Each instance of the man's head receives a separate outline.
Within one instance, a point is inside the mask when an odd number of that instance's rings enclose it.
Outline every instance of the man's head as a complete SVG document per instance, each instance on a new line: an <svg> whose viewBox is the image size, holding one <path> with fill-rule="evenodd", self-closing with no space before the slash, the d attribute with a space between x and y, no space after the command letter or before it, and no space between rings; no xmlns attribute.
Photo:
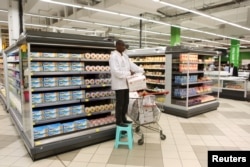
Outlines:
<svg viewBox="0 0 250 167"><path fill-rule="evenodd" d="M122 40L118 40L117 42L116 40L116 50L120 52L120 53L124 52L125 48L126 50L126 45L125 44Z"/></svg>

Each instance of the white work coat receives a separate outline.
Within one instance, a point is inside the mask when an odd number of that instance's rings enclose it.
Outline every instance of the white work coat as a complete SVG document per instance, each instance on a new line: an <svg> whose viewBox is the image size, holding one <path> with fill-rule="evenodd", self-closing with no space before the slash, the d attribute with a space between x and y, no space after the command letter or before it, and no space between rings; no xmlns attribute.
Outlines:
<svg viewBox="0 0 250 167"><path fill-rule="evenodd" d="M132 71L136 73L144 73L144 70L131 61L128 57L124 52L122 54L116 50L112 52L110 57L109 62L111 73L111 84L112 90L117 90L128 89L127 81L126 78L131 75L131 71Z"/></svg>

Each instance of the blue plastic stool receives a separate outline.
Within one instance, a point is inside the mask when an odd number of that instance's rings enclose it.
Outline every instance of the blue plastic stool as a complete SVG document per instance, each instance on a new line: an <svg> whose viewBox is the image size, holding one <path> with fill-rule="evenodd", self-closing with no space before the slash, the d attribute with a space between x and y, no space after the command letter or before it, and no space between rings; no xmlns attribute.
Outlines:
<svg viewBox="0 0 250 167"><path fill-rule="evenodd" d="M126 127L116 126L116 131L115 144L115 148L117 149L119 145L127 145L130 150L133 148L133 135L132 124L128 124L128 126ZM120 141L121 137L122 138L126 136L127 137L127 141ZM126 132L126 135L123 135L122 132Z"/></svg>

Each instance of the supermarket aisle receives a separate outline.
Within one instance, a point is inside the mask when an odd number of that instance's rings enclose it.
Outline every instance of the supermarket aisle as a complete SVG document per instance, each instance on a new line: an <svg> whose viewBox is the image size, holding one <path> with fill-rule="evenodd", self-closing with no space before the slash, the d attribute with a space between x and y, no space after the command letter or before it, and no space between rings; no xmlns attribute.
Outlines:
<svg viewBox="0 0 250 167"><path fill-rule="evenodd" d="M161 141L158 134L148 131L145 135L145 145L139 146L136 144L138 138L135 134L135 145L133 150L129 151L125 146L118 149L113 149L114 142L113 140L55 156L32 162L14 128L10 121L8 114L0 107L0 167L5 167L9 166L14 167L63 167L67 166L72 167L140 167L144 166L161 167L165 166L184 167L206 167L207 150L250 150L250 103L224 99L220 99L220 106L218 110L206 113L189 119L181 118L165 114L161 115L160 123L167 137L166 141Z"/></svg>

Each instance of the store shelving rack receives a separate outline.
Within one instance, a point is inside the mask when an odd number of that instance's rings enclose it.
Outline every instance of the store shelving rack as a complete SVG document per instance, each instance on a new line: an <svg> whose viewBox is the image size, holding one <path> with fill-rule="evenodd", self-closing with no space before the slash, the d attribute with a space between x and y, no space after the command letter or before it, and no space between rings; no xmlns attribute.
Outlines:
<svg viewBox="0 0 250 167"><path fill-rule="evenodd" d="M189 94L189 89L192 87L208 85L211 88L212 81L210 80L194 82L189 82L190 76L193 75L198 75L198 77L204 77L204 69L212 62L207 63L203 61L207 58L213 59L217 56L220 60L220 52L216 51L213 51L205 49L197 48L193 48L182 46L175 46L171 47L167 47L165 52L167 60L166 63L166 75L168 76L168 80L166 82L166 89L170 90L170 96L166 97L164 105L164 112L167 113L187 118L203 113L217 109L219 105L218 98L218 93L214 95L214 99L210 101L202 102L197 102L197 104L190 104L191 98L194 97L200 97L203 95L212 95L212 91L204 92L192 95ZM188 55L192 54L196 54L201 61L197 62L193 62L190 60L190 56L188 56L188 60L185 62L176 62L172 60L178 58L182 54ZM186 90L185 96L176 97L174 94L174 88L185 88ZM179 84L174 83L175 75L186 76L187 78L185 83ZM180 64L184 64L188 66L187 70L179 73L179 69L174 69ZM198 66L197 70L191 71L189 68L193 64ZM175 103L175 100L181 100L181 99L185 102L182 105ZM220 69L220 63L219 66Z"/></svg>
<svg viewBox="0 0 250 167"><path fill-rule="evenodd" d="M202 69L195 71L190 71L182 72L176 71L172 68L179 62L172 62L179 54L183 53L187 54L194 53L198 54L200 58L207 57L214 58L212 57L217 56L220 58L219 52L215 51L210 51L202 49L196 48L189 48L181 46L176 46L172 47L141 49L132 50L128 51L128 55L134 60L136 58L142 59L146 57L163 56L166 58L164 63L165 67L163 71L164 71L164 75L159 77L155 76L153 78L165 78L164 84L162 84L161 89L164 89L170 92L168 95L162 95L156 98L157 104L161 108L163 112L187 118L196 115L209 111L216 110L219 105L218 98L218 94L219 93L215 94L215 99L211 101L204 103L192 105L193 106L189 105L189 101L190 97L187 90L186 93L186 96L178 97L179 98L174 97L173 92L175 87L185 88L188 90L190 86L191 87L195 87L197 85L204 85L208 84L209 85L213 83L210 81L189 82L189 79L187 79L187 82L178 84L174 83L174 75L180 75L190 77L190 75L194 75L204 76L204 72L203 68L209 64L204 63L195 63L199 66L202 66ZM181 99L185 101L183 105L178 104L174 104L174 99ZM205 92L197 95L193 95L193 97L197 97L208 94L213 92ZM140 62L134 61L138 65L144 64ZM155 64L155 62L146 62L149 64ZM187 65L192 64L188 60ZM155 86L159 86L156 83ZM151 76L146 76L146 78Z"/></svg>
<svg viewBox="0 0 250 167"><path fill-rule="evenodd" d="M68 72L34 72L30 71L31 67L31 62L36 61L41 62L46 61L55 62L59 61L70 62L85 62L85 66L89 62L91 65L100 63L108 65L108 60L87 60L83 58L39 58L41 57L35 58L30 57L30 52L70 52L74 53L93 52L103 52L110 54L111 50L114 50L114 44L112 40L100 37L93 37L77 35L46 32L28 31L18 39L16 43L5 50L6 56L10 56L14 54L19 55L19 61L10 61L7 63L17 63L19 64L18 68L11 68L7 69L15 72L19 71L20 80L13 78L20 82L20 87L18 87L20 92L19 96L15 96L16 100L20 101L19 106L13 106L13 103L16 104L10 96L11 92L10 88L5 92L9 92L7 98L8 108L11 118L15 125L26 147L28 152L33 160L39 159L78 148L112 139L115 137L115 123L110 123L93 127L78 131L48 137L44 138L34 139L33 129L37 126L61 122L69 120L81 119L85 118L89 119L100 118L111 115L114 111L110 110L104 111L98 113L88 114L72 115L65 117L47 120L33 121L33 117L32 113L33 109L41 109L49 107L57 107L74 104L89 106L99 104L103 102L114 103L114 96L103 97L99 98L91 99L86 98L66 101L59 101L55 102L34 104L31 97L33 93L40 93L67 90L85 90L86 92L90 90L110 90L111 88L110 84L92 85L67 86L65 87L45 87L35 88L31 86L31 78L36 77L50 77L73 76L96 77L96 75L105 74L110 76L110 71L102 72L88 72L84 71Z"/></svg>
<svg viewBox="0 0 250 167"><path fill-rule="evenodd" d="M166 79L165 72L165 47L156 47L158 48L138 49L134 50L130 50L127 52L131 60L136 64L144 69L146 78L147 87L148 87L147 91L156 92L165 90L165 77Z"/></svg>
<svg viewBox="0 0 250 167"><path fill-rule="evenodd" d="M5 68L6 64L4 63L5 61L5 55L2 50L1 52L0 50L0 88L1 86L0 90L1 88L0 93L0 98L3 102L4 106L7 107L6 104L7 106L6 97L6 93L5 86L6 88L5 82L6 84L5 78L6 72Z"/></svg>

